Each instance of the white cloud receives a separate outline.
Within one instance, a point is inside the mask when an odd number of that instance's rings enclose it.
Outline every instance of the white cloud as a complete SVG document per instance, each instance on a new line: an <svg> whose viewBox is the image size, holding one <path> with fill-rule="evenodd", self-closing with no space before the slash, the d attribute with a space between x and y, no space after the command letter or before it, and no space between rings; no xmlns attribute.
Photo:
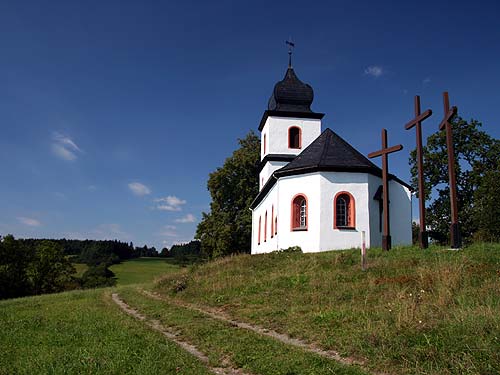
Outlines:
<svg viewBox="0 0 500 375"><path fill-rule="evenodd" d="M196 217L195 216L191 214L187 214L187 215L181 218L176 219L175 222L178 223L193 223L196 221Z"/></svg>
<svg viewBox="0 0 500 375"><path fill-rule="evenodd" d="M423 85L426 85L430 83L431 82L431 78L429 77L427 77L422 81Z"/></svg>
<svg viewBox="0 0 500 375"><path fill-rule="evenodd" d="M181 206L187 203L186 200L179 199L178 197L174 196L167 196L167 197L155 199L154 202L159 203L156 207L158 210L171 211L181 211L182 207Z"/></svg>
<svg viewBox="0 0 500 375"><path fill-rule="evenodd" d="M41 222L38 220L32 218L24 217L17 217L18 220L23 224L29 226L36 227L41 226Z"/></svg>
<svg viewBox="0 0 500 375"><path fill-rule="evenodd" d="M177 229L176 226L169 225L165 225L158 234L158 235L168 237L177 237L178 235L177 231L175 230Z"/></svg>
<svg viewBox="0 0 500 375"><path fill-rule="evenodd" d="M366 68L364 72L366 75L370 75L374 77L380 77L384 72L382 67L380 66L370 66Z"/></svg>
<svg viewBox="0 0 500 375"><path fill-rule="evenodd" d="M93 192L97 190L97 186L93 185L89 185L87 188L88 191Z"/></svg>
<svg viewBox="0 0 500 375"><path fill-rule="evenodd" d="M51 147L54 154L60 158L67 161L72 161L76 159L78 153L82 153L82 151L72 139L58 132L54 132L52 136L52 143Z"/></svg>
<svg viewBox="0 0 500 375"><path fill-rule="evenodd" d="M145 185L141 183L137 182L133 182L128 184L129 189L136 195L141 196L147 195L151 193L151 190Z"/></svg>

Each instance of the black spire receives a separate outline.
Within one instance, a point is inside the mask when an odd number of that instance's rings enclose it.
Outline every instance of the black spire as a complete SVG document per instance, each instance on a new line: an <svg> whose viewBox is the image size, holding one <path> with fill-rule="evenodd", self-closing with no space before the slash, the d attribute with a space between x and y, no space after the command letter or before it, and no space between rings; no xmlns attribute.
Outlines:
<svg viewBox="0 0 500 375"><path fill-rule="evenodd" d="M297 112L305 112L309 113L312 112L310 107L313 101L314 95L313 90L311 86L299 80L295 73L293 68L289 66L286 72L284 79L276 84L268 104L268 110L276 111Z"/></svg>
<svg viewBox="0 0 500 375"><path fill-rule="evenodd" d="M310 106L311 106L314 96L313 90L311 86L299 80L294 71L292 64L292 49L296 45L289 39L287 41L289 58L288 67L284 79L276 84L268 104L268 110L275 111L302 113L312 113Z"/></svg>

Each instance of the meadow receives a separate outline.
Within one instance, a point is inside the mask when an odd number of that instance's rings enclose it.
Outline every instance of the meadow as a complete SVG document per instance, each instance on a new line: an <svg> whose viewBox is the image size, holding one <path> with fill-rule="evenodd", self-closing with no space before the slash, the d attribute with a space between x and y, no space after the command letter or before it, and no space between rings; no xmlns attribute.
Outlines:
<svg viewBox="0 0 500 375"><path fill-rule="evenodd" d="M163 258L155 258L137 258L110 266L110 270L115 273L117 280L117 286L151 282L156 278L162 275L177 271L180 267Z"/></svg>
<svg viewBox="0 0 500 375"><path fill-rule="evenodd" d="M0 301L0 326L10 328L0 330L0 374L66 373L133 374L206 374L212 368L239 369L245 374L287 375L294 374L356 374L379 373L404 374L500 374L500 244L477 244L460 251L433 248L423 251L415 247L396 248L387 253L375 248L368 251L368 270L361 272L359 250L334 251L317 254L286 252L253 256L237 255L194 266L182 268L159 259L139 259L112 266L118 281L117 287L64 293ZM336 352L353 363L339 362L207 315L204 311L215 311L234 320L281 333L332 353ZM192 344L207 356L209 362L203 362L146 325L146 321L153 321L173 331L178 338ZM140 321L125 314L110 298L113 292L132 308L143 314L146 320Z"/></svg>

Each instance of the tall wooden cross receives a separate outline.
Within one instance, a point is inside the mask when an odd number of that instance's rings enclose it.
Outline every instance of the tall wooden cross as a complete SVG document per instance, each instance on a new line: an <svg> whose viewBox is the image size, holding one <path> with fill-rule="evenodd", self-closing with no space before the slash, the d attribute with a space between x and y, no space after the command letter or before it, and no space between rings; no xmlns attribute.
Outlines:
<svg viewBox="0 0 500 375"><path fill-rule="evenodd" d="M389 250L391 247L390 224L389 215L389 200L388 177L388 154L402 150L403 146L400 144L395 146L389 147L387 145L387 130L382 128L382 149L368 154L368 158L374 158L382 155L382 169L383 191L383 211L384 215L383 220L383 227L382 246L383 250Z"/></svg>
<svg viewBox="0 0 500 375"><path fill-rule="evenodd" d="M425 192L424 183L423 166L422 143L422 135L421 122L432 115L432 111L429 109L421 114L420 103L420 98L417 94L414 101L415 113L415 118L413 119L405 125L405 129L409 130L416 126L416 148L417 158L418 180L419 208L420 223L419 236L419 241L420 247L424 249L428 247L428 235L426 230L425 215Z"/></svg>
<svg viewBox="0 0 500 375"><path fill-rule="evenodd" d="M457 249L461 247L461 236L459 228L458 219L457 190L455 172L455 161L453 141L452 128L450 121L453 116L457 114L457 107L453 106L450 110L448 92L444 92L443 95L444 113L444 117L439 126L440 131L441 130L445 129L446 133L446 138L448 161L449 187L450 191L451 219L450 233L451 241L451 247Z"/></svg>

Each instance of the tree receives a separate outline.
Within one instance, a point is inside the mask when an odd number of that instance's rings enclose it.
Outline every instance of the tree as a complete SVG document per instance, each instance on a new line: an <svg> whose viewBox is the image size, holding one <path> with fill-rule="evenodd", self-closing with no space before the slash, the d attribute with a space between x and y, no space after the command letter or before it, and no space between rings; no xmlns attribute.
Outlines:
<svg viewBox="0 0 500 375"><path fill-rule="evenodd" d="M250 204L258 193L258 179L260 156L260 141L254 132L250 132L244 139L239 139L240 148L233 152L232 156L226 159L224 165L209 175L207 186L212 199L209 213L203 213L202 219L197 228L196 236L201 242L201 249L203 253L211 257L223 256L233 253L250 252L251 242L251 217Z"/></svg>
<svg viewBox="0 0 500 375"><path fill-rule="evenodd" d="M101 264L94 266L89 267L85 273L83 274L81 279L82 287L87 288L93 288L110 286L114 286L116 283L116 278L114 273L110 270L106 264L102 263Z"/></svg>
<svg viewBox="0 0 500 375"><path fill-rule="evenodd" d="M65 290L67 285L72 281L72 276L76 271L71 263L64 254L63 246L48 240L43 240L37 247L34 256L27 269L27 275L31 283L33 294L38 294L59 292Z"/></svg>
<svg viewBox="0 0 500 375"><path fill-rule="evenodd" d="M17 297L27 295L29 294L31 288L27 274L27 268L32 256L32 251L25 246L20 242L14 239L13 235L6 235L0 242L0 299Z"/></svg>
<svg viewBox="0 0 500 375"><path fill-rule="evenodd" d="M487 172L483 178L482 182L478 189L475 192L474 197L476 210L475 211L474 219L478 224L478 230L475 236L477 240L500 242L500 169L497 170Z"/></svg>
<svg viewBox="0 0 500 375"><path fill-rule="evenodd" d="M498 171L500 167L500 141L480 130L481 123L473 119L468 122L457 116L452 120L453 138L455 157L455 166L457 186L458 215L462 236L466 241L471 239L474 233L483 230L494 223L494 217L489 220L478 220L480 209L478 204L479 200L485 202L494 197L495 191L491 185L489 189L481 186L489 181L485 178L493 171ZM423 148L425 195L430 203L426 210L427 224L431 227L430 236L441 244L449 241L450 210L447 159L446 136L444 130L431 135L427 140L427 145ZM412 177L412 185L416 189L417 181L416 150L412 150L410 157L410 161Z"/></svg>

